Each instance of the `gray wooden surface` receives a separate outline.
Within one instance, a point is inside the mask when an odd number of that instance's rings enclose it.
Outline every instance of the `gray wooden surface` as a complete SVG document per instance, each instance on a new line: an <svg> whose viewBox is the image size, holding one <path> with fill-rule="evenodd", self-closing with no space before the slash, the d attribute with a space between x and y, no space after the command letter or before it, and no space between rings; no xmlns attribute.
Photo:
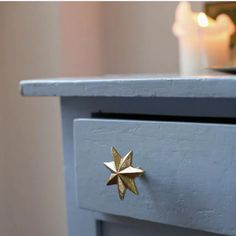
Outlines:
<svg viewBox="0 0 236 236"><path fill-rule="evenodd" d="M127 223L118 223L108 222L105 222L101 223L101 234L99 235L106 236L219 236L219 234L207 233L207 232L191 230L185 228L173 227L161 224L157 224L146 222L138 222L134 225Z"/></svg>
<svg viewBox="0 0 236 236"><path fill-rule="evenodd" d="M116 76L108 76L88 78L72 79L68 79L64 78L55 80L36 80L22 81L20 85L22 95L29 96L81 96L123 97L171 97L212 98L236 98L236 76L208 76L210 75L202 76L181 77L177 76L139 75L118 75Z"/></svg>
<svg viewBox="0 0 236 236"><path fill-rule="evenodd" d="M107 112L125 113L152 114L186 115L203 116L231 116L236 117L234 109L236 105L234 99L209 99L157 98L124 98L94 97L62 97L61 101L63 136L64 164L65 182L68 229L68 236L114 236L117 228L117 233L122 232L122 236L131 236L127 234L124 225L129 225L136 236L144 236L148 235L145 231L141 231L140 227L148 228L150 230L149 234L154 234L165 228L163 235L167 236L178 235L192 235L211 236L216 234L206 233L202 231L188 230L184 228L171 227L168 225L154 226L155 224L150 225L150 222L142 221L127 217L123 217L86 210L79 207L77 197L80 190L77 187L77 181L75 173L75 162L73 144L74 144L73 131L73 120L80 118L90 118L92 112L102 111ZM114 228L115 224L119 224Z"/></svg>
<svg viewBox="0 0 236 236"><path fill-rule="evenodd" d="M204 124L168 122L122 121L81 119L75 121L74 125L76 166L77 174L78 201L79 207L97 211L173 225L236 236L236 187L235 183L236 175L236 127L232 125ZM145 176L136 180L140 193L138 197L128 193L124 201L119 200L116 187L109 187L104 184L110 173L103 165L103 161L111 161L110 147L114 145L121 154L126 154L130 149L134 151L134 166L140 166L146 171Z"/></svg>
<svg viewBox="0 0 236 236"><path fill-rule="evenodd" d="M127 236L131 234L136 236L153 235L169 236L174 235L212 235L214 234L166 225L147 222L140 220L95 212L83 209L78 206L78 195L83 194L82 189L78 189L73 146L74 145L73 132L73 120L79 118L91 118L91 113L100 111L104 112L142 114L156 114L161 115L207 117L236 117L235 80L234 76L206 76L186 78L175 76L139 75L125 76L108 76L97 78L80 78L74 79L68 78L52 80L40 80L22 81L20 86L22 95L29 96L62 96L61 101L63 136L64 164L66 196L68 228L68 236L111 236L120 235ZM228 217L222 218L222 221L217 225L217 221L212 228L212 220L210 212L206 212L206 217L208 213L211 231L215 232L221 232L226 235L236 235L234 224L231 230L228 234ZM205 207L205 201L193 194L192 201L189 196L189 201ZM219 192L222 191L221 185L230 186L233 180L229 180L224 176L219 183ZM188 209L183 208L183 221L191 222ZM109 176L109 172L103 168L104 181ZM217 163L217 166L221 161L223 166L227 164L223 156ZM126 152L129 147L125 147L121 151L122 155ZM230 203L227 197L225 200L226 207ZM231 205L232 212L235 212L235 205ZM134 164L141 165L139 161L135 159ZM108 149L107 162L111 157ZM143 180L140 179L137 183L143 185ZM140 152L136 148L135 157ZM209 168L210 177L213 173L210 167ZM216 192L215 184L213 186L213 192ZM217 212L212 213L213 219ZM205 169L204 175L208 181ZM198 223L192 222L194 227ZM94 196L88 195L88 197L97 198ZM235 169L234 163L231 167ZM208 196L215 196L213 193ZM220 141L224 137L219 137ZM200 223L204 220L200 219Z"/></svg>

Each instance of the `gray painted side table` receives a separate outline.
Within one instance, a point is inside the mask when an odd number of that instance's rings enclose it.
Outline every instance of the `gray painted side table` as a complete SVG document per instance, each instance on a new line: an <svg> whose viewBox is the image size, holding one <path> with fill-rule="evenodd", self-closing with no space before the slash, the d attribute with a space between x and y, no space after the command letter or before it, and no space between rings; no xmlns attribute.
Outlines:
<svg viewBox="0 0 236 236"><path fill-rule="evenodd" d="M65 177L69 236L124 236L133 235L140 236L147 235L174 236L197 235L236 235L236 78L229 76L202 76L188 77L144 75L140 76L106 76L99 78L90 78L74 80L67 79L61 80L34 80L21 82L21 93L26 96L59 96L61 103L63 134ZM139 192L137 196L126 190L125 199L120 201L117 190L117 186L105 186L110 173L102 163L112 160L111 149L113 145L123 157L128 151L133 150L133 166L140 166L145 170L145 174L135 179Z"/></svg>

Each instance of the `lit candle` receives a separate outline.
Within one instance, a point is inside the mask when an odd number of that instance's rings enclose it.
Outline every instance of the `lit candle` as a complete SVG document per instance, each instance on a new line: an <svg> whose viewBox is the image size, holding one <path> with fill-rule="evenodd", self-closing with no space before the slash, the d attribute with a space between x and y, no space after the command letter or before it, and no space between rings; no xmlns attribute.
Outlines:
<svg viewBox="0 0 236 236"><path fill-rule="evenodd" d="M178 6L176 10L176 20L173 26L173 30L174 34L178 37L179 41L180 61L180 68L182 74L193 74L200 73L204 68L214 66L225 66L229 64L230 60L230 35L235 31L235 27L232 21L227 15L223 14L219 15L215 21L202 12L198 13L192 12L190 5L186 2L181 2Z"/></svg>

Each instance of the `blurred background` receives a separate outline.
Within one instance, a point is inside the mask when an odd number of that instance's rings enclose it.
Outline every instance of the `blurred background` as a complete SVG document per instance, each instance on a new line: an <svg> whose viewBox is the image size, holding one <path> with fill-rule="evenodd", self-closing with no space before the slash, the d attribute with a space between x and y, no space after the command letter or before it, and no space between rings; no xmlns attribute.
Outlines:
<svg viewBox="0 0 236 236"><path fill-rule="evenodd" d="M21 97L19 90L19 81L25 79L78 76L87 76L116 73L178 73L178 42L172 32L172 26L174 21L177 2L130 3L126 2L94 3L90 2L68 3L45 3L0 3L0 27L1 31L0 44L0 170L0 235L7 236L67 236L63 170L63 161L62 157L59 102L58 98L37 98ZM201 2L191 3L193 9L199 10L203 7Z"/></svg>

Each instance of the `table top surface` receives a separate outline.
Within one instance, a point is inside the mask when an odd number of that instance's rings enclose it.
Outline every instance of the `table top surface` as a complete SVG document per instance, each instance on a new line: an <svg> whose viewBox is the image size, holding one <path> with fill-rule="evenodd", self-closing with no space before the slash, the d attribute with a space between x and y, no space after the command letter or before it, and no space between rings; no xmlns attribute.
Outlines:
<svg viewBox="0 0 236 236"><path fill-rule="evenodd" d="M176 97L223 98L236 98L236 76L224 75L178 76L180 75L108 75L97 77L62 78L52 79L25 80L20 82L21 94L25 96L57 96L68 97L72 96L85 97Z"/></svg>

